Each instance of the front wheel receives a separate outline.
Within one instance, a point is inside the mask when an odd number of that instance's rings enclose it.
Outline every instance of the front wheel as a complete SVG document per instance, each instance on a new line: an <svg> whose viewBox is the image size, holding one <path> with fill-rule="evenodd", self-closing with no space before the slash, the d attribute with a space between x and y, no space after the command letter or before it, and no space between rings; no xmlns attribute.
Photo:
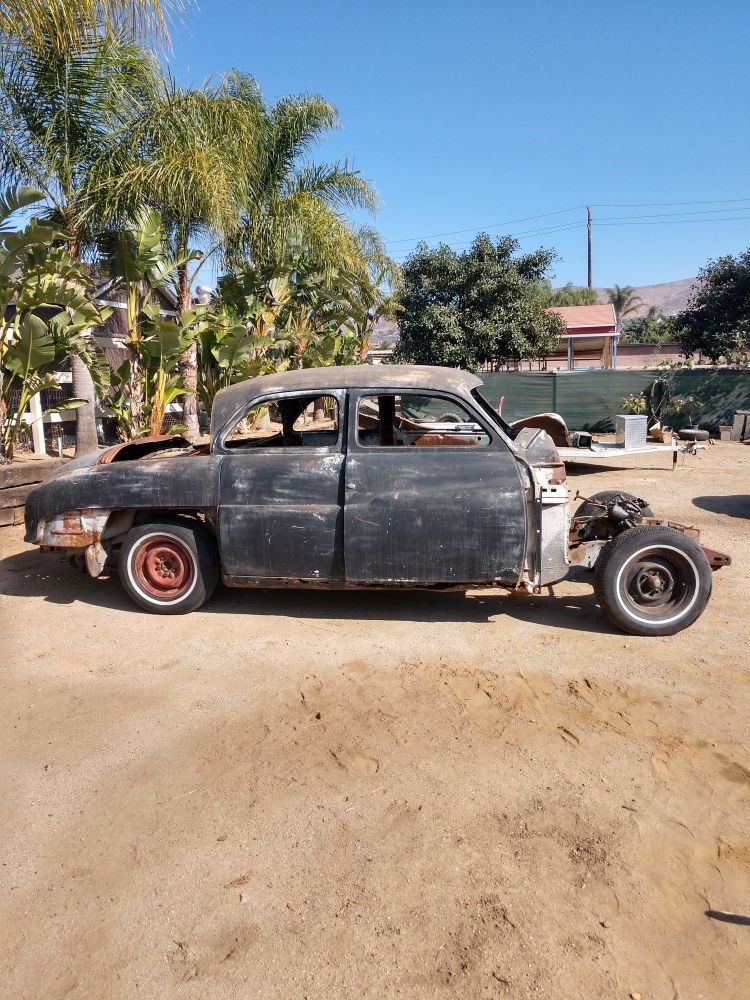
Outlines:
<svg viewBox="0 0 750 1000"><path fill-rule="evenodd" d="M124 589L137 604L150 612L164 614L179 614L197 610L210 596L218 582L219 572L217 552L213 540L203 526L188 519L173 519L137 525L128 534L123 544L119 560L119 572Z"/></svg>
<svg viewBox="0 0 750 1000"><path fill-rule="evenodd" d="M598 603L613 623L630 634L646 636L673 635L693 623L703 612L711 593L712 577L710 565L700 546L690 538L673 528L654 525L640 525L625 531L604 546L595 566L594 590Z"/></svg>

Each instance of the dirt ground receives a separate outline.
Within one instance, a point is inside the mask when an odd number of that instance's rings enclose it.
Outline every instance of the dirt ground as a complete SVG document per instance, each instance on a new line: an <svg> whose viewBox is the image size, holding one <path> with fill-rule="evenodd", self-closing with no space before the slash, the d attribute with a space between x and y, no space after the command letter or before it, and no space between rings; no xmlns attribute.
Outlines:
<svg viewBox="0 0 750 1000"><path fill-rule="evenodd" d="M468 594L219 591L202 612L173 620L149 616L129 605L116 579L87 580L61 560L23 545L20 528L0 529L0 794L0 993L15 1000L162 998L491 998L746 1000L750 993L750 628L748 617L750 448L721 443L670 472L668 456L649 468L583 469L571 479L583 493L618 486L647 497L658 511L701 527L706 544L732 553L734 564L716 574L710 608L690 630L666 639L635 639L614 631L595 605L585 578L557 585L553 597L525 597L485 591ZM734 922L709 917L708 909L736 915Z"/></svg>

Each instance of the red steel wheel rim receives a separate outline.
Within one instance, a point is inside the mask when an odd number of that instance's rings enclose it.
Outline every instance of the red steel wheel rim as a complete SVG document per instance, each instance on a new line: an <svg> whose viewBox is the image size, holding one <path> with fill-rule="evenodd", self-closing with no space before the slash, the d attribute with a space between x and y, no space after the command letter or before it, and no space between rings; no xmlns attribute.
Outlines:
<svg viewBox="0 0 750 1000"><path fill-rule="evenodd" d="M179 597L190 589L194 578L194 565L191 553L180 541L168 536L157 536L149 539L138 549L134 563L134 571L139 585L151 596L165 600Z"/></svg>

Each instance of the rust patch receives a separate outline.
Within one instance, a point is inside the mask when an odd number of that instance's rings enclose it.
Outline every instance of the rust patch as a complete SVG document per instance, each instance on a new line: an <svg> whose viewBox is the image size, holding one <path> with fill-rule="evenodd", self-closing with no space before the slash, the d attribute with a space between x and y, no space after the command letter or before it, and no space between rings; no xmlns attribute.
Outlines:
<svg viewBox="0 0 750 1000"><path fill-rule="evenodd" d="M701 547L708 560L712 570L715 570L725 566L731 565L731 557L727 554L712 549L702 545Z"/></svg>
<svg viewBox="0 0 750 1000"><path fill-rule="evenodd" d="M41 523L36 541L41 546L45 548L85 549L101 540L102 533L109 517L110 511L85 508L78 511L65 511L51 517Z"/></svg>

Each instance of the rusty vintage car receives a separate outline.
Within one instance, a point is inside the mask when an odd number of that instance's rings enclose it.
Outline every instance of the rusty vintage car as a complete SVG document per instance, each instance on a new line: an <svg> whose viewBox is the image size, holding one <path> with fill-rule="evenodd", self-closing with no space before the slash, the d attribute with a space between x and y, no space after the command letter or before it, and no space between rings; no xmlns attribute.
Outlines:
<svg viewBox="0 0 750 1000"><path fill-rule="evenodd" d="M31 493L26 506L26 540L52 552L69 553L95 577L117 565L124 588L136 603L148 611L171 614L195 610L208 599L219 581L236 588L283 586L464 589L488 586L539 590L564 578L574 566L594 570L594 588L600 606L619 628L640 635L665 635L684 629L702 613L711 592L712 570L729 562L728 556L700 547L697 530L655 516L645 501L625 493L608 491L586 499L572 516L565 469L550 436L541 428L509 426L482 396L480 378L454 369L396 365L309 369L251 379L218 392L211 415L210 444L193 446L180 437L141 438L70 462Z"/></svg>

